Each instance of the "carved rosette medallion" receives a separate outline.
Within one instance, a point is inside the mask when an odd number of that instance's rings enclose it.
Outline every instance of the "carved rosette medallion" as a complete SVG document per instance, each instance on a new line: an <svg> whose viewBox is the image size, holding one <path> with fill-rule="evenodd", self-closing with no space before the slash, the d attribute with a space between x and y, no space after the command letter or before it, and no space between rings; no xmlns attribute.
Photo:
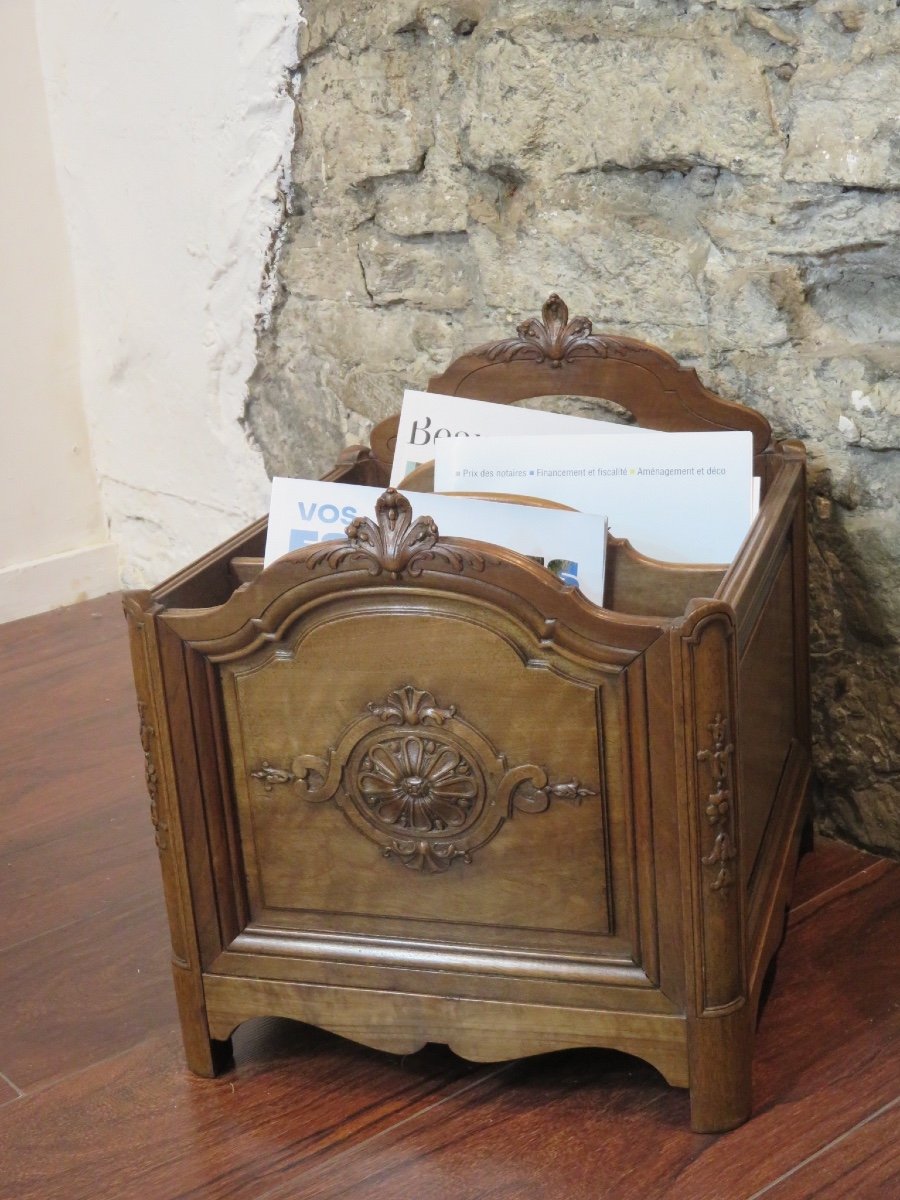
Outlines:
<svg viewBox="0 0 900 1200"><path fill-rule="evenodd" d="M375 734L358 746L352 767L358 784L358 801L363 811L388 832L402 829L412 834L461 832L477 819L484 801L484 782L478 770L466 758L458 746L439 736L427 737L410 734L388 738Z"/></svg>
<svg viewBox="0 0 900 1200"><path fill-rule="evenodd" d="M708 795L705 814L713 832L713 842L710 851L700 859L704 865L715 870L715 876L710 886L713 891L725 890L734 883L734 874L732 863L737 854L734 840L730 777L733 743L727 742L728 720L718 712L709 727L713 740L713 747L697 752L697 760L708 763L712 778L713 791Z"/></svg>
<svg viewBox="0 0 900 1200"><path fill-rule="evenodd" d="M489 843L513 814L546 812L554 799L576 804L598 793L574 780L551 783L544 767L530 763L512 767L488 740L458 714L455 706L443 707L432 694L408 684L390 693L384 700L369 702L365 713L352 723L325 756L299 755L285 768L265 761L249 773L266 794L281 786L291 787L303 800L315 803L333 801L356 831L380 847L383 856L414 870L435 874L446 870L458 859L471 864L474 853Z"/></svg>

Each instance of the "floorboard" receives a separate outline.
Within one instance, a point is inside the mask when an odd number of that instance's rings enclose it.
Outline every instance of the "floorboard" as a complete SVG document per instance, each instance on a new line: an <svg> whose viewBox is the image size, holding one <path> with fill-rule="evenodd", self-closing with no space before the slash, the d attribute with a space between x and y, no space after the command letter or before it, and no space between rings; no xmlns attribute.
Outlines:
<svg viewBox="0 0 900 1200"><path fill-rule="evenodd" d="M55 834L45 829L43 837L11 836L4 845L5 858L0 875L0 952L64 925L88 920L108 908L125 905L133 899L135 886L155 886L158 869L154 838L141 792L143 775L132 792L85 816L75 814L57 824ZM54 881L51 889L47 888L47 879Z"/></svg>
<svg viewBox="0 0 900 1200"><path fill-rule="evenodd" d="M143 757L135 735L138 728L124 620L118 595L72 608L81 610L81 629L70 614L62 621L55 612L0 627L0 839L14 851L58 837L61 826L75 813L79 817L107 808L111 800L121 803L126 795L143 807ZM30 633L32 622L48 642L39 652Z"/></svg>
<svg viewBox="0 0 900 1200"><path fill-rule="evenodd" d="M805 1161L790 1173L754 1195L750 1200L766 1197L770 1200L847 1200L851 1198L881 1198L889 1200L900 1195L900 1100L896 1100L882 1108L836 1139L815 1156Z"/></svg>
<svg viewBox="0 0 900 1200"><path fill-rule="evenodd" d="M675 1200L837 1200L900 1196L900 1007L900 865L822 840L798 870L786 938L760 1025L754 1068L754 1115L746 1125L722 1138L690 1134L688 1098L640 1061L604 1050L572 1051L498 1065L469 1065L439 1046L401 1060L285 1020L251 1021L236 1034L236 1068L216 1081L195 1079L184 1067L168 965L168 939L144 782L125 631L117 596L0 627L0 1117L0 1198L12 1200L317 1200L529 1200L533 1198Z"/></svg>
<svg viewBox="0 0 900 1200"><path fill-rule="evenodd" d="M128 904L106 909L88 919L72 921L0 954L0 1008L3 1018L0 1040L0 1069L26 1093L128 1048L151 1032L176 1020L169 965L168 938L161 889L155 886L132 898Z"/></svg>
<svg viewBox="0 0 900 1200"><path fill-rule="evenodd" d="M24 1094L7 1078L0 1073L0 1108L4 1105L20 1098Z"/></svg>
<svg viewBox="0 0 900 1200"><path fill-rule="evenodd" d="M101 1196L124 1200L188 1200L258 1200L266 1188L287 1179L296 1196L310 1164L368 1139L464 1087L469 1077L486 1071L461 1062L442 1048L432 1048L406 1061L353 1046L329 1034L287 1022L257 1022L239 1031L236 1069L218 1080L199 1080L184 1070L178 1033L174 1024L113 1058L102 1061L0 1111L0 1153L15 1200L86 1200Z"/></svg>

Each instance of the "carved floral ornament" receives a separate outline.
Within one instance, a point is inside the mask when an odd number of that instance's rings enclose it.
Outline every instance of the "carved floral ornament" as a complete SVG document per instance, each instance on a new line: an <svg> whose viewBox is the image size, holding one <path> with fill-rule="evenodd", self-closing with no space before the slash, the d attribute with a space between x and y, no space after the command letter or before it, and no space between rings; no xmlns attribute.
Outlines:
<svg viewBox="0 0 900 1200"><path fill-rule="evenodd" d="M154 829L157 848L161 852L167 848L168 825L161 818L159 810L159 778L154 756L154 742L155 732L148 719L148 705L140 700L138 706L140 725L139 735L145 762L145 780L150 802L150 814Z"/></svg>
<svg viewBox="0 0 900 1200"><path fill-rule="evenodd" d="M727 890L734 882L734 873L732 863L737 853L733 835L733 820L730 784L730 774L733 743L727 742L728 730L728 719L718 712L708 727L713 739L713 747L697 752L697 760L708 763L712 776L713 790L708 796L704 812L714 834L712 849L701 860L704 865L715 869L715 877L710 886L713 891Z"/></svg>
<svg viewBox="0 0 900 1200"><path fill-rule="evenodd" d="M517 325L517 337L496 342L487 353L488 359L498 362L508 362L519 359L540 363L549 362L550 367L557 368L574 358L591 356L603 358L625 353L626 347L623 342L607 335L593 334L591 321L585 316L574 317L570 322L567 304L554 292L542 306L542 319L530 318Z"/></svg>
<svg viewBox="0 0 900 1200"><path fill-rule="evenodd" d="M290 786L301 799L315 803L333 801L356 830L380 847L384 858L394 858L410 869L433 873L445 871L458 859L471 864L473 854L487 844L516 813L541 813L556 799L577 805L598 793L574 780L552 783L544 767L529 763L510 768L504 756L451 706L441 706L432 694L408 684L367 705L367 713L353 722L326 756L299 755L285 768L264 761L249 774L269 794L275 787Z"/></svg>
<svg viewBox="0 0 900 1200"><path fill-rule="evenodd" d="M391 487L381 495L376 503L376 520L366 517L357 517L346 528L346 542L330 542L305 553L305 562L310 570L324 563L333 571L345 566L362 565L374 576L385 572L395 580L403 573L418 577L426 566L440 564L458 572L467 567L476 570L484 569L484 556L464 546L451 546L439 541L439 531L431 516L421 516L413 520L411 503L401 494Z"/></svg>

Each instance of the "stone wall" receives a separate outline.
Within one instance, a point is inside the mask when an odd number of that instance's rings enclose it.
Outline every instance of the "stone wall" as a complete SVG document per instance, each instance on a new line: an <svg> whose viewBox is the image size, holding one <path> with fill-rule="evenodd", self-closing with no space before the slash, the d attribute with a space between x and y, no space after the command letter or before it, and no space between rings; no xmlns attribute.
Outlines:
<svg viewBox="0 0 900 1200"><path fill-rule="evenodd" d="M316 0L307 4L298 97L299 128L276 311L261 340L247 417L271 472L315 475L332 462L342 443L364 439L369 424L396 410L403 386L421 386L455 354L536 313L552 289L597 325L651 340L693 365L714 389L763 410L779 435L804 438L811 456L814 700L820 823L873 848L900 850L900 656L900 370L900 18L895 0L621 1L466 0L438 5L404 0Z"/></svg>

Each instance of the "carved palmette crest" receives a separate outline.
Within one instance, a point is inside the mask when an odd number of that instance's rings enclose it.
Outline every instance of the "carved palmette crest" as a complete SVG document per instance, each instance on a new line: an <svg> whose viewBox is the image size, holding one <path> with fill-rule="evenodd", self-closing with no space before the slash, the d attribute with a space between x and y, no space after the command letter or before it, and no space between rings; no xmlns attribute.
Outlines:
<svg viewBox="0 0 900 1200"><path fill-rule="evenodd" d="M484 556L464 546L450 545L439 540L438 528L431 516L421 516L413 520L411 503L400 493L391 487L383 493L376 503L376 520L366 517L357 517L346 528L346 542L329 542L306 553L306 563L310 570L324 563L333 571L347 566L362 565L373 575L387 573L395 580L404 574L419 576L426 566L439 564L458 572L467 567L478 570L484 567Z"/></svg>
<svg viewBox="0 0 900 1200"><path fill-rule="evenodd" d="M548 362L551 367L558 368L565 362L577 357L607 357L625 352L625 343L607 335L593 334L591 321L585 316L574 317L570 322L567 304L554 292L542 306L542 319L530 318L517 325L517 336L497 342L487 352L487 357L493 361L504 362L522 359L539 363Z"/></svg>
<svg viewBox="0 0 900 1200"><path fill-rule="evenodd" d="M551 782L545 767L531 763L510 767L502 754L451 706L442 705L431 692L406 684L379 701L371 701L325 756L299 755L286 767L264 761L249 774L267 794L277 787L291 787L302 799L315 803L333 801L356 830L380 847L383 856L418 872L441 873L458 860L471 864L473 855L495 837L505 822L517 813L542 813L556 800L577 805L598 792L574 779Z"/></svg>
<svg viewBox="0 0 900 1200"><path fill-rule="evenodd" d="M730 778L733 744L727 741L728 731L728 720L718 712L708 727L713 737L713 747L697 752L697 760L708 764L712 775L713 791L709 794L704 813L713 831L712 847L707 854L702 856L702 864L715 870L715 875L710 887L714 892L729 888L734 883L733 860L737 856L733 833L733 817Z"/></svg>

